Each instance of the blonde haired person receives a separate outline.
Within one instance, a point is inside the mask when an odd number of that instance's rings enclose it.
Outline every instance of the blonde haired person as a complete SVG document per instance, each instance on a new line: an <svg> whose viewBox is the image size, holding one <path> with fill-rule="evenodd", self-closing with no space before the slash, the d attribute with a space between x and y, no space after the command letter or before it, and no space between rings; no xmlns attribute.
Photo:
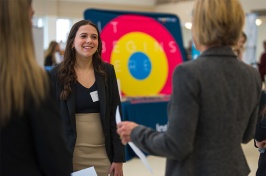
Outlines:
<svg viewBox="0 0 266 176"><path fill-rule="evenodd" d="M179 65L175 70L173 76L173 88L168 107L168 128L166 132L159 132L135 123L126 121L119 123L117 132L120 134L122 142L125 144L130 141L134 142L139 148L149 154L167 157L166 170L165 175L168 176L230 176L248 176L250 172L245 156L241 147L241 143L247 143L254 137L255 125L257 121L258 110L258 106L261 90L261 84L259 75L257 70L238 60L232 49L237 42L241 33L245 18L243 10L238 0L196 0L194 5L192 35L196 48L201 51L201 55L196 60Z"/></svg>
<svg viewBox="0 0 266 176"><path fill-rule="evenodd" d="M247 37L245 33L243 32L241 32L241 35L237 43L233 48L233 50L238 57L238 59L242 61L243 59L243 54L245 49L244 44L246 43L247 39Z"/></svg>
<svg viewBox="0 0 266 176"><path fill-rule="evenodd" d="M60 55L60 47L59 43L58 43L55 41L51 41L47 50L45 54L45 59L44 66L52 66L56 65L61 62Z"/></svg>
<svg viewBox="0 0 266 176"><path fill-rule="evenodd" d="M1 86L0 97L0 176L18 175L23 176L44 176L42 175L53 176L57 175L64 176L70 175L71 169L71 162L70 153L67 149L65 143L62 133L62 126L57 108L56 103L49 91L49 84L47 76L44 70L38 66L34 54L31 19L34 12L32 8L32 0L0 0L0 84Z"/></svg>

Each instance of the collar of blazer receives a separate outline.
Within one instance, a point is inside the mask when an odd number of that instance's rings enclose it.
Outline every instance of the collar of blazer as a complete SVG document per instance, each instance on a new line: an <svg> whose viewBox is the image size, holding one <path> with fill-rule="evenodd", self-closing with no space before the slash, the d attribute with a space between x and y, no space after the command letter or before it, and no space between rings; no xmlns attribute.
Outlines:
<svg viewBox="0 0 266 176"><path fill-rule="evenodd" d="M201 56L206 57L212 56L227 57L233 57L237 58L237 57L230 46L221 46L217 47L212 47L204 51L201 55Z"/></svg>

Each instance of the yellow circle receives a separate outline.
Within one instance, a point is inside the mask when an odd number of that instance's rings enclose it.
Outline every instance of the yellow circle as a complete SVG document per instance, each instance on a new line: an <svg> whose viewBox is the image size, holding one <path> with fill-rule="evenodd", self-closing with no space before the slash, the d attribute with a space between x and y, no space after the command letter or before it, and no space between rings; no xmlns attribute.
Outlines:
<svg viewBox="0 0 266 176"><path fill-rule="evenodd" d="M132 32L126 34L119 39L114 45L112 50L110 62L114 65L117 77L119 80L122 92L127 96L147 96L158 95L164 86L167 79L168 73L168 63L166 55L162 47L159 42L157 42L154 38L149 35L145 33L139 32ZM131 56L136 52L141 52L145 54L150 60L151 64L151 71L149 75L145 79L141 80L134 78L131 74L128 67L128 63Z"/></svg>

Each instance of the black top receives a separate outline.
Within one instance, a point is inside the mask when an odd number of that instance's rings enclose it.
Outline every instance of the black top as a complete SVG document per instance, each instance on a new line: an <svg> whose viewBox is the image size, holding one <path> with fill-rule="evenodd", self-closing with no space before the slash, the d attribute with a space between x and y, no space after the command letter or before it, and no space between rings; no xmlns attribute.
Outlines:
<svg viewBox="0 0 266 176"><path fill-rule="evenodd" d="M75 109L76 113L99 113L100 111L98 93L96 83L96 82L89 88L84 87L84 86L77 81L75 85L75 105Z"/></svg>
<svg viewBox="0 0 266 176"><path fill-rule="evenodd" d="M53 66L52 55L50 55L45 58L44 66Z"/></svg>

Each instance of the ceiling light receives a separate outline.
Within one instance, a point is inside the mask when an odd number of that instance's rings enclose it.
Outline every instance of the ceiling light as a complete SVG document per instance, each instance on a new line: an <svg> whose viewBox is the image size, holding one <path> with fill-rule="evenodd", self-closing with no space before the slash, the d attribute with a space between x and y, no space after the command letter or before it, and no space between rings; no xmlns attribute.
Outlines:
<svg viewBox="0 0 266 176"><path fill-rule="evenodd" d="M262 20L260 19L256 19L255 23L256 23L257 26L260 26L262 24Z"/></svg>
<svg viewBox="0 0 266 176"><path fill-rule="evenodd" d="M190 22L186 22L184 26L186 27L184 28L186 28L190 30L191 30L192 26L192 23Z"/></svg>

